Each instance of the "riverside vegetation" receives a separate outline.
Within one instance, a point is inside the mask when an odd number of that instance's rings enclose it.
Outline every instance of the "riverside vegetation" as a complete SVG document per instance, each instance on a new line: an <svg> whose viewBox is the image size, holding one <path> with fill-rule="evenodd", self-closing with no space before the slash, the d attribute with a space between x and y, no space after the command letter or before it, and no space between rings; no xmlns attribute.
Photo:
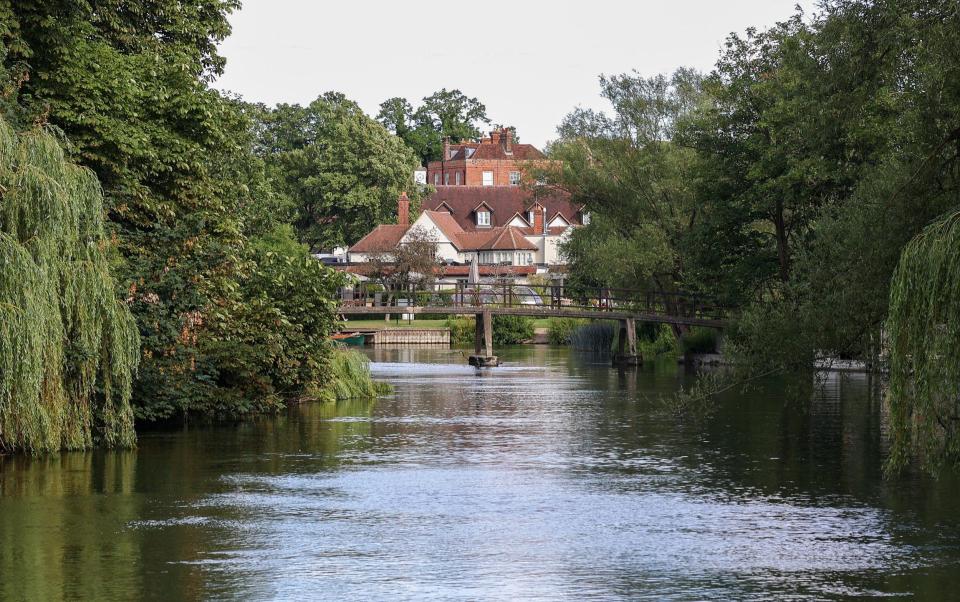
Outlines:
<svg viewBox="0 0 960 602"><path fill-rule="evenodd" d="M134 444L134 423L179 420L189 415L228 417L278 409L293 401L376 394L362 357L337 351L327 337L337 326L334 295L343 278L313 259L303 241L338 240L352 232L350 224L380 217L393 192L406 187L415 155L340 95L325 95L309 107L267 112L209 87L225 66L215 47L229 33L228 14L240 5L235 1L173 2L42 2L0 2L0 354L0 451L48 451ZM302 192L290 183L322 186L297 175L306 168L325 181L355 178L356 186L325 186L324 205L307 205ZM344 132L351 132L355 160L331 166L324 144ZM307 216L320 223L330 203L340 207L344 218L323 235L305 225Z"/></svg>
<svg viewBox="0 0 960 602"><path fill-rule="evenodd" d="M915 461L931 472L960 464L960 345L957 213L960 202L960 6L953 0L825 0L811 16L799 12L772 27L730 36L713 70L706 74L682 68L671 74L646 77L636 72L600 77L601 91L613 107L609 114L578 108L563 121L549 155L563 161L563 169L541 176L590 207L592 223L575 231L563 250L569 260L568 289L645 288L654 292L690 291L714 297L724 305L737 308L723 346L732 368L704 379L696 390L699 406L718 393L772 374L795 374L809 384L818 358L858 359L877 371L889 370L890 475Z"/></svg>

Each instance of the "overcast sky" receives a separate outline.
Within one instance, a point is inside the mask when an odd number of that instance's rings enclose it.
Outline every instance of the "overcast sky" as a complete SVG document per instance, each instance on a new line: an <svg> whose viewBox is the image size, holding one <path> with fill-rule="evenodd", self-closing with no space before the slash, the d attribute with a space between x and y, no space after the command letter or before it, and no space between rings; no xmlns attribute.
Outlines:
<svg viewBox="0 0 960 602"><path fill-rule="evenodd" d="M554 137L557 124L574 106L604 108L598 93L598 74L617 74L635 69L645 76L670 71L681 65L710 70L730 32L743 32L748 26L765 27L790 16L797 2L808 12L814 8L814 0L487 0L483 2L409 2L393 0L243 0L244 7L232 16L233 33L219 49L227 59L226 71L216 86L241 94L247 100L268 103L308 103L324 91L337 90L356 101L373 117L382 101L393 96L406 97L415 107L420 99L442 88L457 89L484 102L492 122L516 126L520 140L540 146Z"/></svg>

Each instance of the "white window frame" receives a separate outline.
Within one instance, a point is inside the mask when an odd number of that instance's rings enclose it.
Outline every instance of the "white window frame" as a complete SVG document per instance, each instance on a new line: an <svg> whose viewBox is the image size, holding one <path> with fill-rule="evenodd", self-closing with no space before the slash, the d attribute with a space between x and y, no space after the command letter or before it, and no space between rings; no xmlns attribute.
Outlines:
<svg viewBox="0 0 960 602"><path fill-rule="evenodd" d="M449 185L449 173L445 173L444 176L444 185Z"/></svg>
<svg viewBox="0 0 960 602"><path fill-rule="evenodd" d="M485 226L489 227L491 224L491 215L489 211L478 211L476 215L477 215L477 226Z"/></svg>
<svg viewBox="0 0 960 602"><path fill-rule="evenodd" d="M455 177L456 185L460 185L461 183L461 172L457 171Z"/></svg>
<svg viewBox="0 0 960 602"><path fill-rule="evenodd" d="M440 174L439 173L435 173L434 176L434 186L439 185L440 178Z"/></svg>
<svg viewBox="0 0 960 602"><path fill-rule="evenodd" d="M494 171L482 171L482 186L494 186Z"/></svg>
<svg viewBox="0 0 960 602"><path fill-rule="evenodd" d="M512 186L520 186L521 175L519 171L510 171L509 174L509 184Z"/></svg>

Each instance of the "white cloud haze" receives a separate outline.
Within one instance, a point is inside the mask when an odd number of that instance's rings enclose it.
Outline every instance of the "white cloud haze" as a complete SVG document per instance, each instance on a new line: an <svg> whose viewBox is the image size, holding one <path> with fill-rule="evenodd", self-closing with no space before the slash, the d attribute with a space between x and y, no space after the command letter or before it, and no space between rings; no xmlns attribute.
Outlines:
<svg viewBox="0 0 960 602"><path fill-rule="evenodd" d="M485 102L489 117L496 123L516 126L521 140L541 146L555 135L555 127L574 106L602 108L597 76L635 70L651 76L683 65L709 71L717 58L727 35L751 27L765 27L791 16L796 0L696 0L652 1L490 0L484 3L450 2L436 3L359 0L336 2L301 0L245 0L243 8L232 16L233 34L220 46L228 64L216 87L241 94L249 102L306 104L325 91L336 90L356 101L374 117L381 101L393 96L404 96L416 107L420 99L442 88L458 89ZM808 13L814 6L813 0L799 2Z"/></svg>

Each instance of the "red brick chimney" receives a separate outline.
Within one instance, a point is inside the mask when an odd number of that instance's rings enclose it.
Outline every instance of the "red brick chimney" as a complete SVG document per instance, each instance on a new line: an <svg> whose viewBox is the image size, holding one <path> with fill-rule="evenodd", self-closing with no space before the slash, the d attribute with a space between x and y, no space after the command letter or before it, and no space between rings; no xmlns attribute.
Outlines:
<svg viewBox="0 0 960 602"><path fill-rule="evenodd" d="M490 139L493 144L500 144L501 138L501 133L500 129L496 129L491 132Z"/></svg>
<svg viewBox="0 0 960 602"><path fill-rule="evenodd" d="M545 209L539 207L539 209L535 206L533 209L533 230L534 234L538 234L544 232L544 225Z"/></svg>
<svg viewBox="0 0 960 602"><path fill-rule="evenodd" d="M507 154L512 154L513 131L508 128L504 128L503 133L503 142L504 152Z"/></svg>
<svg viewBox="0 0 960 602"><path fill-rule="evenodd" d="M443 137L442 161L447 161L450 157L450 137Z"/></svg>
<svg viewBox="0 0 960 602"><path fill-rule="evenodd" d="M398 200L398 224L404 226L409 226L409 211L410 201L406 193L407 192L402 192Z"/></svg>

